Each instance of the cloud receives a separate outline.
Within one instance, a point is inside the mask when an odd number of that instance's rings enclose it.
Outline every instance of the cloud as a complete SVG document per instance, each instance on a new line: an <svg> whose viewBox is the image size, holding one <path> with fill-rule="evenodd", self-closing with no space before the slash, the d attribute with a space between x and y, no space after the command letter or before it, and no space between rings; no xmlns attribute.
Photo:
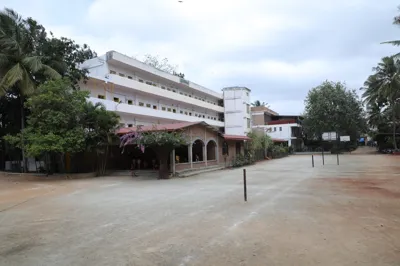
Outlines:
<svg viewBox="0 0 400 266"><path fill-rule="evenodd" d="M399 35L399 28L391 25L392 19L397 13L397 0L386 0L384 4L374 0L327 0L322 2L315 0L250 0L183 0L182 4L175 0L75 0L64 2L45 0L33 0L28 3L23 0L4 0L6 5L13 8L25 16L31 16L38 20L57 35L70 37L80 43L87 43L100 54L110 50L116 50L130 56L139 57L148 53L168 58L172 63L177 64L190 80L218 91L225 86L240 85L252 88L252 99L270 102L271 108L283 113L298 113L302 111L304 98L308 90L325 80L346 81L348 86L356 89L360 87L380 58L398 52L398 48L387 45L380 45L382 41L396 39Z"/></svg>

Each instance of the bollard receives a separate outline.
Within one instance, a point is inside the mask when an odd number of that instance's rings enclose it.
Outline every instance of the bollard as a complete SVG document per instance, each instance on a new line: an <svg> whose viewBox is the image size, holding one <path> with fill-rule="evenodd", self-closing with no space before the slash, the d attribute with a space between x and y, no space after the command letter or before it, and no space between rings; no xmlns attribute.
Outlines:
<svg viewBox="0 0 400 266"><path fill-rule="evenodd" d="M312 167L314 167L314 158L312 154Z"/></svg>
<svg viewBox="0 0 400 266"><path fill-rule="evenodd" d="M246 169L243 169L243 176L244 192L244 201L248 202L247 201L247 186L246 173Z"/></svg>
<svg viewBox="0 0 400 266"><path fill-rule="evenodd" d="M322 160L324 166L324 149L322 149Z"/></svg>
<svg viewBox="0 0 400 266"><path fill-rule="evenodd" d="M337 153L337 165L339 165L339 153Z"/></svg>

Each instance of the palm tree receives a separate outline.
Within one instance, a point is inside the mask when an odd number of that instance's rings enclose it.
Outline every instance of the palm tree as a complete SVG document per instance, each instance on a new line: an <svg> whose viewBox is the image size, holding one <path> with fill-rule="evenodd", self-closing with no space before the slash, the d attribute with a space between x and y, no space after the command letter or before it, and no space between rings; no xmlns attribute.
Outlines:
<svg viewBox="0 0 400 266"><path fill-rule="evenodd" d="M387 104L387 107L390 111L392 119L393 137L393 144L395 149L397 149L396 134L397 111L400 98L400 65L399 60L392 57L384 57L377 67L374 68L375 74L371 75L365 83L364 88L365 92L363 94L364 102L371 106L377 105L380 107Z"/></svg>
<svg viewBox="0 0 400 266"><path fill-rule="evenodd" d="M50 78L59 78L60 76L54 69L42 63L42 57L34 54L33 38L30 33L29 25L14 11L10 9L5 9L0 12L0 96L3 96L11 91L16 91L20 99L21 121L21 130L25 129L24 102L25 97L34 92L36 87L35 74L42 74ZM24 149L22 149L23 165L24 172L26 170L26 162Z"/></svg>
<svg viewBox="0 0 400 266"><path fill-rule="evenodd" d="M255 107L258 107L263 106L268 107L268 103L264 102L259 102L261 101L257 100L255 101L251 104L251 105Z"/></svg>
<svg viewBox="0 0 400 266"><path fill-rule="evenodd" d="M400 40L395 40L391 41L387 41L382 43L383 44L391 44L396 46L400 46ZM395 25L400 25L400 16L396 16L395 18L394 16L393 23ZM399 6L399 10L400 12L400 8ZM396 56L399 55L398 53Z"/></svg>

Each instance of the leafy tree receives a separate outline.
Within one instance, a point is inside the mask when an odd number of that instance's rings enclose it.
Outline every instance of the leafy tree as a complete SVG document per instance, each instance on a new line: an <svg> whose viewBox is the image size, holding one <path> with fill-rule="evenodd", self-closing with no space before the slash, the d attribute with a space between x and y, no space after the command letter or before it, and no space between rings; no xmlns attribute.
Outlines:
<svg viewBox="0 0 400 266"><path fill-rule="evenodd" d="M137 131L133 131L121 137L120 141L120 146L124 147L127 145L137 145L145 147L149 147L153 148L157 155L158 159L160 163L159 172L159 179L167 179L169 175L168 170L168 158L174 148L187 144L187 138L182 132L178 131L171 132L163 131L158 131L155 127L153 131L145 132L141 132L140 126Z"/></svg>
<svg viewBox="0 0 400 266"><path fill-rule="evenodd" d="M391 119L393 139L393 145L396 150L397 148L396 134L399 112L398 112L400 101L400 61L394 57L384 57L377 67L373 68L375 73L368 78L364 85L364 91L363 95L364 101L371 108L383 108L387 109L386 112L390 110L391 115ZM375 124L375 121L371 122Z"/></svg>
<svg viewBox="0 0 400 266"><path fill-rule="evenodd" d="M261 101L258 100L254 101L251 105L254 107L258 107L263 106L268 107L268 103L264 102L259 102Z"/></svg>
<svg viewBox="0 0 400 266"><path fill-rule="evenodd" d="M42 62L42 57L34 54L34 45L33 40L30 34L31 30L30 26L14 11L10 9L4 9L0 14L0 95L3 96L13 90L20 99L20 109L21 115L20 117L21 129L25 128L24 101L25 97L33 93L37 85L35 81L37 75L42 75L49 78L58 78L61 76L53 69ZM25 158L24 145L22 145L22 152L24 171L26 171L26 162Z"/></svg>
<svg viewBox="0 0 400 266"><path fill-rule="evenodd" d="M119 124L119 116L115 112L107 111L104 105L100 103L94 104L90 102L87 102L84 107L83 116L82 122L83 122L86 134L85 141L86 139L86 150L95 152L97 160L96 171L99 176L106 174L106 169L109 152L109 146L117 141L118 139L115 134Z"/></svg>
<svg viewBox="0 0 400 266"><path fill-rule="evenodd" d="M400 46L400 40L395 40L391 41L383 42L383 44L391 44L396 46ZM394 16L393 23L395 25L400 25L400 16L396 16L395 18ZM398 8L399 10L400 12L400 7Z"/></svg>
<svg viewBox="0 0 400 266"><path fill-rule="evenodd" d="M325 81L320 85L310 90L305 101L305 109L303 125L305 133L309 139L321 139L323 132L329 132L333 131L337 132L341 135L349 135L353 140L366 130L366 124L362 104L354 90L348 90L345 84L340 82L335 82Z"/></svg>
<svg viewBox="0 0 400 266"><path fill-rule="evenodd" d="M22 132L16 136L6 136L5 139L9 142L21 147L24 139L25 149L30 156L36 157L45 155L47 159L46 165L50 166L49 158L55 157L59 159L61 163L61 168L64 169L64 159L65 153L74 153L85 150L85 129L82 124L81 115L83 113L86 102L88 96L88 92L72 90L70 81L66 79L57 79L59 80L50 81L40 86L34 94L27 100L26 105L30 112L27 122L27 126Z"/></svg>

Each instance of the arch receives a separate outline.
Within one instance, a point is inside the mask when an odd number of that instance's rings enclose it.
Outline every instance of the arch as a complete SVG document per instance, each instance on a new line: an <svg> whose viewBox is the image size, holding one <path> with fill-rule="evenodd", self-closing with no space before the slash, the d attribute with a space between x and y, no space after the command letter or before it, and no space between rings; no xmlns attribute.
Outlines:
<svg viewBox="0 0 400 266"><path fill-rule="evenodd" d="M208 161L215 160L217 160L217 143L213 140L209 140L206 146L207 158Z"/></svg>
<svg viewBox="0 0 400 266"><path fill-rule="evenodd" d="M205 146L203 141L200 139L198 139L194 141L192 145L192 161L195 162L203 161L204 159L204 153L203 155L204 146Z"/></svg>

